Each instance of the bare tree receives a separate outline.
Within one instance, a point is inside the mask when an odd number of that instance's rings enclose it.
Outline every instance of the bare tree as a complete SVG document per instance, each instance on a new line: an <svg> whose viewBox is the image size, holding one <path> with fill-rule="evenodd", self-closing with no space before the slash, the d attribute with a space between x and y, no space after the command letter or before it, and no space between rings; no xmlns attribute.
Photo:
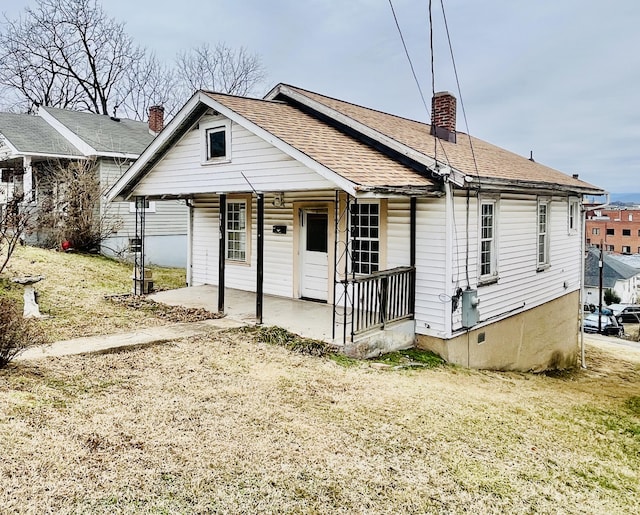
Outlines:
<svg viewBox="0 0 640 515"><path fill-rule="evenodd" d="M190 95L197 89L204 89L238 95L246 95L252 92L267 77L260 57L256 54L250 54L244 46L234 50L222 42L212 48L209 44L205 43L200 46L193 48L188 52L180 52L176 58L176 68L181 81L182 88Z"/></svg>
<svg viewBox="0 0 640 515"><path fill-rule="evenodd" d="M170 116L199 88L240 95L250 94L266 77L260 57L243 47L234 50L222 42L213 47L206 44L178 54L174 63L168 65L160 62L155 55L138 46L125 31L125 25L106 15L97 0L37 0L34 8L26 8L22 16L13 20L6 18L0 25L0 89L3 109L34 112L39 105L89 111L102 114L120 114L137 119L145 119L150 105L164 105L166 115Z"/></svg>
<svg viewBox="0 0 640 515"><path fill-rule="evenodd" d="M110 214L108 206L101 206L100 200L105 188L101 187L97 163L93 160L79 160L77 161L61 161L41 170L41 184L43 188L42 200L39 209L38 230L48 235L48 244L58 246L64 241L68 241L74 249L89 252L98 251L102 242L121 228L123 220Z"/></svg>
<svg viewBox="0 0 640 515"><path fill-rule="evenodd" d="M115 106L116 94L122 98L129 93L124 86L128 72L144 58L144 50L134 44L132 38L125 33L124 24L108 17L96 0L37 0L35 8L26 8L23 16L15 20L6 19L0 35L0 84L8 86L18 93L21 101L30 111L39 105L79 109L107 115Z"/></svg>
<svg viewBox="0 0 640 515"><path fill-rule="evenodd" d="M143 59L135 63L129 68L127 76L118 92L118 96L123 99L119 102L119 113L132 119L143 120L147 119L149 107L159 104L165 108L165 116L169 116L175 113L187 99L180 96L179 87L174 68L160 62L154 54L150 53Z"/></svg>
<svg viewBox="0 0 640 515"><path fill-rule="evenodd" d="M16 248L23 240L25 234L29 229L32 216L31 207L23 203L23 196L18 194L14 194L7 200L5 204L0 204L0 274L8 264Z"/></svg>

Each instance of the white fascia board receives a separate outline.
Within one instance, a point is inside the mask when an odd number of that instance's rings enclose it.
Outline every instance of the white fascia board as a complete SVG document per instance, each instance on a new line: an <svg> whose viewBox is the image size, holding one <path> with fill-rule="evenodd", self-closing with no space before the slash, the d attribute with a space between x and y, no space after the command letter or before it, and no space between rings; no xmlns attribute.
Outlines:
<svg viewBox="0 0 640 515"><path fill-rule="evenodd" d="M279 84L268 93L264 98L268 100L273 100L278 94L282 94L325 115L350 128L376 141L377 141L407 157L428 167L440 175L448 175L451 181L458 186L464 185L464 178L465 174L461 171L453 168L447 164L436 160L368 126L357 121L352 118L306 96L291 89L285 85ZM446 170L446 173L442 173L438 170Z"/></svg>
<svg viewBox="0 0 640 515"><path fill-rule="evenodd" d="M202 93L198 91L192 95L192 96L171 120L164 129L151 143L119 179L113 185L104 195L107 201L110 202L118 198L127 186L144 170L145 166L150 160L174 134L184 121L201 102Z"/></svg>
<svg viewBox="0 0 640 515"><path fill-rule="evenodd" d="M358 188L356 184L346 179L335 172L319 163L307 155L250 121L206 95L203 95L203 102L223 115L242 126L262 139L303 164L354 197Z"/></svg>
<svg viewBox="0 0 640 515"><path fill-rule="evenodd" d="M141 156L138 154L131 153L109 152L98 152L94 157L108 157L125 159L132 160L136 160Z"/></svg>
<svg viewBox="0 0 640 515"><path fill-rule="evenodd" d="M81 151L86 156L97 155L97 151L76 134L58 120L52 115L41 105L38 110L38 115L50 125L75 147Z"/></svg>

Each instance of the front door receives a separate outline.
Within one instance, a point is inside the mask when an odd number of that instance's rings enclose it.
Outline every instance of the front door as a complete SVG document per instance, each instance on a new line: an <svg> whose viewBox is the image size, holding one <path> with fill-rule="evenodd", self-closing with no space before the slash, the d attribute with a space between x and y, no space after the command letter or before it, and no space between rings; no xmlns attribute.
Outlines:
<svg viewBox="0 0 640 515"><path fill-rule="evenodd" d="M326 302L328 298L328 281L329 265L328 242L328 209L301 209L300 254L300 294L303 299L322 301Z"/></svg>

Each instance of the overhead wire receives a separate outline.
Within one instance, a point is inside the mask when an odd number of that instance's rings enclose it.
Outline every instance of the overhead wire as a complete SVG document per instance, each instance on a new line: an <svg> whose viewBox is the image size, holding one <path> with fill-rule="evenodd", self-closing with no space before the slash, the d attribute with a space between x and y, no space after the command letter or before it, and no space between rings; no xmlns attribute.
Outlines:
<svg viewBox="0 0 640 515"><path fill-rule="evenodd" d="M429 118L431 121L431 111L426 101L409 52L406 43L392 0L388 0L397 30L399 34L404 50L407 59L410 66L415 83L419 92L421 100ZM440 140L436 137L434 132L434 167L436 172L438 167L437 158L437 145L440 143L441 150L447 165L450 165L446 151ZM429 2L431 45L431 65L432 91L435 87L433 53L433 28L431 18L431 0Z"/></svg>
<svg viewBox="0 0 640 515"><path fill-rule="evenodd" d="M389 3L396 26L408 61L416 84L423 104L430 117L430 111L428 107L414 67L399 23L392 1L393 0L389 0Z"/></svg>
<svg viewBox="0 0 640 515"><path fill-rule="evenodd" d="M451 38L444 6L444 0L440 0L441 7L446 35L448 43L457 89L466 130L475 171L478 182L478 191L481 187L480 176L476 158L475 151L472 140L462 94L459 77L452 45ZM466 213L466 242L465 265L465 271L467 287L470 288L469 265L469 256L470 252L469 247L469 219L470 215L469 194L469 188L467 188Z"/></svg>

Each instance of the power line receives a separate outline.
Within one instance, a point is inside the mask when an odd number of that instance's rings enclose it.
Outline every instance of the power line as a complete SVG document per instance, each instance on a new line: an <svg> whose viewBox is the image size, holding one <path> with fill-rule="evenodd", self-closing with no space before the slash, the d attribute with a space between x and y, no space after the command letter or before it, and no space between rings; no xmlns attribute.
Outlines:
<svg viewBox="0 0 640 515"><path fill-rule="evenodd" d="M474 149L467 118L466 112L464 105L457 68L454 55L444 6L444 0L440 0L444 23L446 33L456 82L457 88L466 129L469 141L470 149L479 186L480 186L480 176L478 168Z"/></svg>
<svg viewBox="0 0 640 515"><path fill-rule="evenodd" d="M401 39L403 47L411 69L412 73L420 95L421 99L426 111L430 115L430 111L425 100L421 87L410 56L407 46L405 42L404 37L397 18L396 13L391 0L389 0L389 3L397 29Z"/></svg>

